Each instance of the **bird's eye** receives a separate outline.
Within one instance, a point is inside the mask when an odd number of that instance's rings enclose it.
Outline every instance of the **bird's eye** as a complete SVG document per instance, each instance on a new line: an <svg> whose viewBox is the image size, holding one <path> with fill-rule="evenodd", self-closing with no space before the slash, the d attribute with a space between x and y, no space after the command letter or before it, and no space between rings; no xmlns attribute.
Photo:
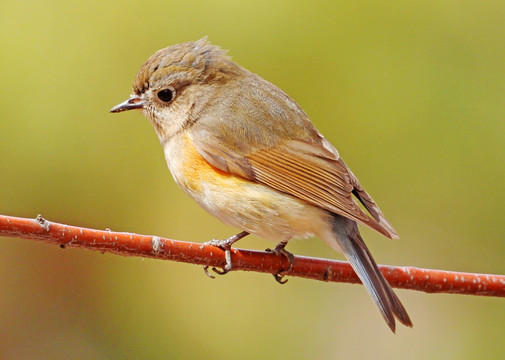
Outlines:
<svg viewBox="0 0 505 360"><path fill-rule="evenodd" d="M158 98L162 101L166 103L170 103L175 97L175 89L171 87L164 89L159 91L157 94Z"/></svg>

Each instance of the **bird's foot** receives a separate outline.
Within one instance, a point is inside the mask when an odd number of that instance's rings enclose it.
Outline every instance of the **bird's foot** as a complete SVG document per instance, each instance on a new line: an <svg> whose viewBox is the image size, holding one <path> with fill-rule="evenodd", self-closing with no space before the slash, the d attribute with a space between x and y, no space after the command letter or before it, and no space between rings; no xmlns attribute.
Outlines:
<svg viewBox="0 0 505 360"><path fill-rule="evenodd" d="M286 241L282 241L276 245L276 246L273 250L271 249L266 249L265 251L272 253L276 255L281 255L287 258L289 262L289 266L287 270L282 270L276 274L273 274L275 280L280 284L284 284L289 280L287 279L283 279L289 272L292 269L294 260L294 255L285 249L286 246L288 242L286 239Z"/></svg>
<svg viewBox="0 0 505 360"><path fill-rule="evenodd" d="M236 242L249 234L248 232L244 231L240 233L223 240L214 239L210 241L204 243L204 245L209 245L214 246L219 248L225 252L225 259L226 263L224 268L222 270L212 266L212 269L216 274L223 275L227 273L232 270L231 253L231 246ZM208 270L209 266L207 265L203 267L205 274L211 278L215 278Z"/></svg>

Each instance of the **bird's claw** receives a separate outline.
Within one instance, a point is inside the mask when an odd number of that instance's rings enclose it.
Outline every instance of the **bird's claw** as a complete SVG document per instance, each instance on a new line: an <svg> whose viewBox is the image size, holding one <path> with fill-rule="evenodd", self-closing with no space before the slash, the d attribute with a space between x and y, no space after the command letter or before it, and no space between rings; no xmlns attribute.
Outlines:
<svg viewBox="0 0 505 360"><path fill-rule="evenodd" d="M285 275L276 274L272 274L276 282L277 282L282 285L288 282L288 279L284 279L284 277Z"/></svg>
<svg viewBox="0 0 505 360"><path fill-rule="evenodd" d="M213 275L208 271L209 267L208 265L204 265L203 268L204 273L210 278L213 279L215 279L215 276Z"/></svg>
<svg viewBox="0 0 505 360"><path fill-rule="evenodd" d="M229 272L229 270L223 269L222 270L215 267L213 267L211 268L213 272L219 275L224 275ZM208 271L209 267L210 266L207 265L203 266L204 273L209 277L213 279L215 279L215 276Z"/></svg>

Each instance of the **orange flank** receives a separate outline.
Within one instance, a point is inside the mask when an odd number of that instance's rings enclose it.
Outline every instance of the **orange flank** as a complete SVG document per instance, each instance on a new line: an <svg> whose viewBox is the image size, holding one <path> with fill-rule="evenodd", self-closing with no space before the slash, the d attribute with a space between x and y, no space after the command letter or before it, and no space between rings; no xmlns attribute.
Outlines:
<svg viewBox="0 0 505 360"><path fill-rule="evenodd" d="M225 185L224 189L235 183L238 185L249 181L223 171L213 166L202 157L195 148L193 141L189 135L183 135L181 150L182 152L181 157L186 160L178 167L181 175L178 180L180 179L184 181L185 185L194 192L202 192L204 184L211 184L217 186L221 186Z"/></svg>

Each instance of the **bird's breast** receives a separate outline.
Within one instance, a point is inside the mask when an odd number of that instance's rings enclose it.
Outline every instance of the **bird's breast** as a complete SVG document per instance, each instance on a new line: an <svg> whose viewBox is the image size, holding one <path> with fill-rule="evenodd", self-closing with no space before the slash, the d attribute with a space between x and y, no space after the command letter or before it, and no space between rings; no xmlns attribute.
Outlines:
<svg viewBox="0 0 505 360"><path fill-rule="evenodd" d="M234 176L227 173L216 168L210 164L199 154L194 145L193 141L188 133L182 133L167 141L164 146L165 157L169 168L176 182L179 186L183 190L192 196L204 193L206 186L210 185L217 186L224 185L228 186Z"/></svg>

